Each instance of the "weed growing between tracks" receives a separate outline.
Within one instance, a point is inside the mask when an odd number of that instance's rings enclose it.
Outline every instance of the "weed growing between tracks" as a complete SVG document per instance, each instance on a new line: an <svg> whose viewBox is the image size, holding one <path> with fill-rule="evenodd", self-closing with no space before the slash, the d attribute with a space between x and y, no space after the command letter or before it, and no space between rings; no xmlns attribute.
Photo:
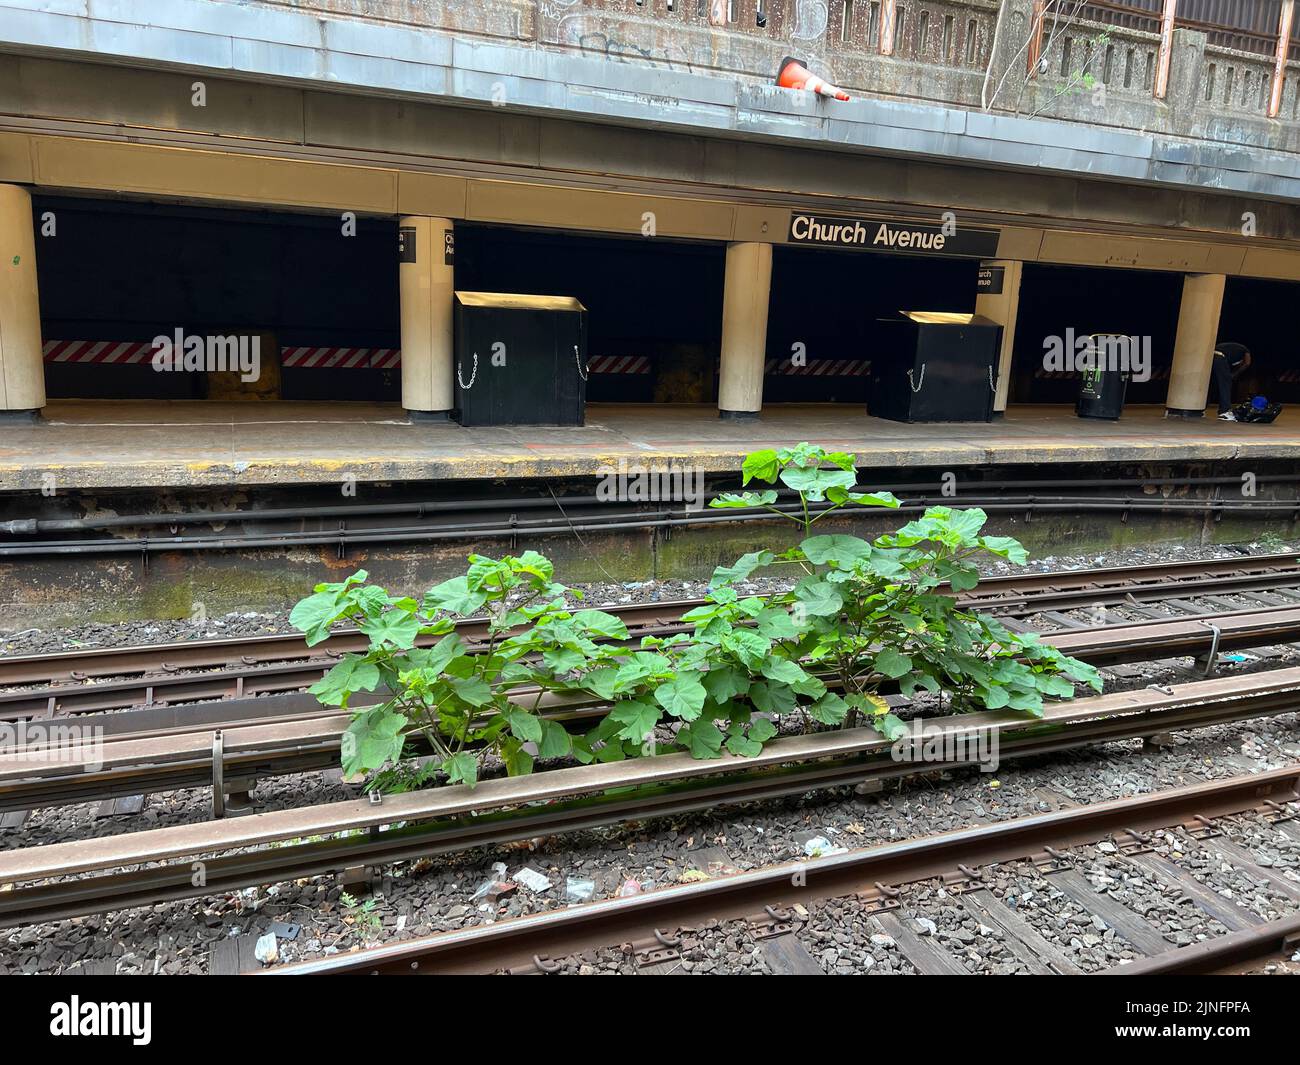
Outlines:
<svg viewBox="0 0 1300 1065"><path fill-rule="evenodd" d="M1023 564L1026 550L1014 539L981 535L985 512L934 507L894 532L871 541L848 535L812 535L812 525L843 506L899 506L891 493L856 493L855 457L803 443L787 450L754 452L745 459L742 482L780 483L799 494L799 514L776 509L776 489L722 495L710 504L718 508L767 508L797 523L803 537L793 548L752 552L714 572L706 603L683 616L693 631L663 638L645 636L633 650L623 621L599 610L573 610L547 559L534 551L498 559L471 554L467 573L430 589L422 601L391 596L358 572L340 584L321 584L290 615L311 646L323 641L340 620L355 624L371 641L365 654L347 654L311 689L325 705L347 708L356 692L387 691L390 699L356 712L343 740L342 767L349 776L371 774L370 786L390 791L423 787L440 779L474 785L486 758L496 756L512 776L531 772L536 758L604 762L680 749L698 758L757 755L778 730L772 719L800 715L804 726L853 727L865 721L892 742L907 730L879 694L882 685L896 681L905 695L920 689L948 694L955 711L1008 708L1041 717L1044 697L1072 698L1076 680L1101 690L1097 670L984 615L959 608L955 595L977 586L975 559L986 553ZM583 736L540 714L549 694L608 704L610 711ZM793 565L800 575L790 591L766 597L741 597L734 586L759 569ZM485 613L489 619L486 647L472 654L453 630L455 620ZM672 743L655 743L660 726L672 727ZM415 647L420 636L443 637L431 647ZM808 502L833 504L810 517ZM420 742L433 759L417 759Z"/></svg>

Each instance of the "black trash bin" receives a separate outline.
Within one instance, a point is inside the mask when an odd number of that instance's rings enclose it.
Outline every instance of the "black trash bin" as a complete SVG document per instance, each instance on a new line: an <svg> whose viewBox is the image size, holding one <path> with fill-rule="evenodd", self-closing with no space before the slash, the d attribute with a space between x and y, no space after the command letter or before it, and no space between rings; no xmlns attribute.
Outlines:
<svg viewBox="0 0 1300 1065"><path fill-rule="evenodd" d="M458 419L465 426L508 425L583 425L585 416L585 388L587 377L586 310L576 298L569 297L457 291L455 311L456 390Z"/></svg>
<svg viewBox="0 0 1300 1065"><path fill-rule="evenodd" d="M988 318L966 313L910 311L882 325L880 346L872 351L871 386L867 407L872 416L907 422L988 421L992 419L1002 327Z"/></svg>
<svg viewBox="0 0 1300 1065"><path fill-rule="evenodd" d="M1118 360L1107 357L1109 349L1103 344L1096 343L1107 335L1097 334L1090 338L1094 365L1084 368L1081 372L1080 390L1076 405L1076 415L1082 417L1116 420L1122 416L1128 378L1128 372L1117 364Z"/></svg>

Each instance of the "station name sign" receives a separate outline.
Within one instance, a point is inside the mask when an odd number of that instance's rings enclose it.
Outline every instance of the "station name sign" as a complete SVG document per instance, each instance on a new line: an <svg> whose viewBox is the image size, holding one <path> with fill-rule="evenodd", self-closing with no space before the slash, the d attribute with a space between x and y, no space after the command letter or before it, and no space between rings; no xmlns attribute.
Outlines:
<svg viewBox="0 0 1300 1065"><path fill-rule="evenodd" d="M792 212L788 239L791 243L895 253L961 256L991 258L996 256L1000 233L995 229L947 226L874 219L863 219Z"/></svg>

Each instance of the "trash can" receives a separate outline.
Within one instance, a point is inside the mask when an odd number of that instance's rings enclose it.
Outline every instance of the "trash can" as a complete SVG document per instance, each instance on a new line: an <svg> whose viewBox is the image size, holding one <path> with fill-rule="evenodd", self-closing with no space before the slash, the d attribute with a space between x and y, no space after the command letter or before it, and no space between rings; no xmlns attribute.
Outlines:
<svg viewBox="0 0 1300 1065"><path fill-rule="evenodd" d="M1084 368L1081 373L1081 384L1076 406L1076 415L1082 417L1116 420L1121 417L1129 374L1116 359L1107 359L1109 349L1106 345L1096 343L1110 334L1095 334L1090 337L1093 365Z"/></svg>
<svg viewBox="0 0 1300 1065"><path fill-rule="evenodd" d="M989 319L968 313L903 311L898 319L890 319L882 331L883 343L871 353L871 385L867 408L872 416L907 422L992 421L1002 327Z"/></svg>
<svg viewBox="0 0 1300 1065"><path fill-rule="evenodd" d="M585 386L588 375L585 307L574 297L457 291L455 295L455 367L458 420L465 426L512 425L583 425L585 416Z"/></svg>

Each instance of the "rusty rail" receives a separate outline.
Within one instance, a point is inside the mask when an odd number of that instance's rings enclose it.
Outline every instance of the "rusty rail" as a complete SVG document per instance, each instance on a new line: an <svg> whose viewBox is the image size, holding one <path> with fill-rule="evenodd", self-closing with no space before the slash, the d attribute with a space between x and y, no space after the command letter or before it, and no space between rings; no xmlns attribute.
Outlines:
<svg viewBox="0 0 1300 1065"><path fill-rule="evenodd" d="M214 699L225 699L298 691L310 685L344 653L364 649L365 639L355 632L341 632L311 649L298 634L123 648L104 648L67 654L12 656L0 662L0 686L39 685L22 691L0 692L0 721ZM1109 605L1207 593L1227 594L1252 589L1300 586L1300 557L1293 553L1224 560L1201 560L1158 565L1005 576L985 579L978 590L960 597L964 606L1001 616L1098 604ZM612 606L602 608L622 618L636 637L681 631L681 614L701 604L699 599ZM457 625L464 639L472 641L485 634L485 622L470 618Z"/></svg>
<svg viewBox="0 0 1300 1065"><path fill-rule="evenodd" d="M0 892L0 927L207 895L248 886L389 863L495 843L804 792L812 789L959 768L967 762L937 763L896 758L891 745L870 728L859 728L777 739L755 757L699 760L680 754L561 769L525 777L484 780L473 790L459 785L383 797L382 803L360 800L257 814L239 818L0 852L0 881L13 887ZM996 711L930 720L924 724L958 743L995 738L1000 759L1046 754L1086 745L1287 712L1300 708L1299 670L1197 682L1168 690L1119 693L1050 707L1044 720L1028 720L1014 712ZM204 884L193 884L194 861L203 862ZM334 838L269 846L324 835Z"/></svg>
<svg viewBox="0 0 1300 1065"><path fill-rule="evenodd" d="M1138 833L1249 810L1268 800L1285 803L1300 800L1300 764L1279 770L1085 806L734 875L715 880L670 887L644 894L548 911L401 943L267 970L270 975L357 974L461 974L495 972L517 966L537 970L548 959L627 942L710 921L776 911L811 900L876 893L903 885L1011 860L1049 858L1051 850L1093 842L1115 833Z"/></svg>

